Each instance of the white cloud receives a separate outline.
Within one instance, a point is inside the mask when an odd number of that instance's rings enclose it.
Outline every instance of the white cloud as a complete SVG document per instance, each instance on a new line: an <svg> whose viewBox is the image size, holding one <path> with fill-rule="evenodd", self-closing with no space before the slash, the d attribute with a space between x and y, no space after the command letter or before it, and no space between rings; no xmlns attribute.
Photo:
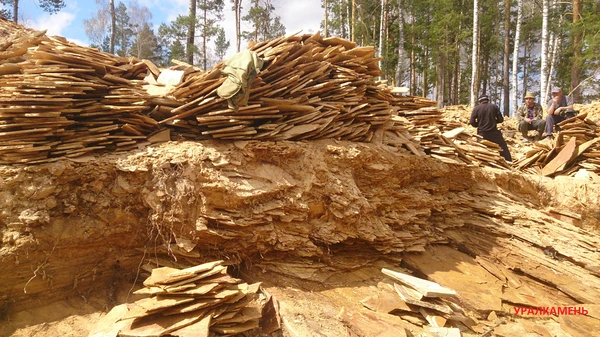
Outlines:
<svg viewBox="0 0 600 337"><path fill-rule="evenodd" d="M64 31L75 19L75 14L63 11L56 14L51 15L49 14L45 14L35 19L29 26L31 28L37 30L47 30L46 35L51 36L56 35L61 36L65 36L66 33Z"/></svg>
<svg viewBox="0 0 600 337"><path fill-rule="evenodd" d="M83 30L83 20L88 19L94 15L98 6L94 0L65 0L66 6L61 12L53 15L41 12L38 7L34 12L30 9L24 9L23 14L30 12L32 16L21 21L28 27L39 30L47 29L47 34L63 36L71 41L83 46L89 45ZM320 23L323 19L323 10L320 6L321 2L317 0L281 0L274 3L276 15L281 16L281 21L286 27L286 33L294 33L300 30L304 33L314 33L318 31ZM187 15L189 0L137 0L139 5L148 7L153 15L152 21L155 31L161 23L168 23L176 19L177 15ZM226 37L230 42L231 46L227 54L231 56L235 51L235 21L230 0L225 0L224 17L220 24L225 29ZM242 22L241 30L249 30L248 23ZM243 16L251 4L244 2ZM241 40L241 49L246 49L247 41ZM127 6L130 0L123 1Z"/></svg>
<svg viewBox="0 0 600 337"><path fill-rule="evenodd" d="M320 23L324 16L324 11L320 6L320 0L299 0L294 1L278 1L275 5L275 14L280 17L281 22L286 28L286 34L296 33L302 29L302 33L316 33L320 28ZM224 28L226 36L231 45L228 51L228 55L235 53L235 15L231 9L231 5L226 4L224 12L224 19L220 25ZM247 22L241 22L241 31L252 29ZM248 41L241 40L240 49L245 49ZM248 5L242 9L242 16L246 15L248 10Z"/></svg>
<svg viewBox="0 0 600 337"><path fill-rule="evenodd" d="M74 38L67 38L68 41L74 43L78 45L78 46L89 47L89 42Z"/></svg>
<svg viewBox="0 0 600 337"><path fill-rule="evenodd" d="M282 23L286 26L286 31L288 34L297 32L301 29L303 33L316 33L320 28L320 24L324 17L324 9L320 7L320 0L304 0L300 1L291 1L280 8L276 8L276 12L281 18Z"/></svg>

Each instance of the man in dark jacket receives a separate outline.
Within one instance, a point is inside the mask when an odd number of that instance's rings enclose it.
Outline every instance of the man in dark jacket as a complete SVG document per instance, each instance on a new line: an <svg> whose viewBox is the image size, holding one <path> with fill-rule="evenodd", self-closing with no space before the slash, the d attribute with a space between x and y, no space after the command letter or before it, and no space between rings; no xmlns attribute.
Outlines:
<svg viewBox="0 0 600 337"><path fill-rule="evenodd" d="M503 150L499 153L509 162L513 162L507 145L501 133L497 128L496 123L502 123L504 119L498 107L494 104L489 102L489 97L486 95L481 95L478 100L479 104L474 108L470 119L470 123L473 127L477 127L477 133L485 139L499 145Z"/></svg>

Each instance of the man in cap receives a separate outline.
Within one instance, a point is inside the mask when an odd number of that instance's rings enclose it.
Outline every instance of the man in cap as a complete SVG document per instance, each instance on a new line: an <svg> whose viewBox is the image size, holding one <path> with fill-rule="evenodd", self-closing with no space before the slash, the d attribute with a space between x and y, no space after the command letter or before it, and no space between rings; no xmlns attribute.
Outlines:
<svg viewBox="0 0 600 337"><path fill-rule="evenodd" d="M524 142L529 142L527 135L529 130L537 130L538 133L535 138L536 141L540 139L545 129L546 122L543 118L543 109L541 105L535 102L535 94L532 92L527 92L524 98L525 102L517 108L516 115L518 122L518 129L522 134Z"/></svg>
<svg viewBox="0 0 600 337"><path fill-rule="evenodd" d="M555 124L559 123L568 118L563 115L567 110L571 110L573 108L573 104L572 100L568 97L563 95L562 91L560 87L554 86L552 89L552 98L548 102L547 111L548 115L546 119L546 138L552 138L553 129Z"/></svg>
<svg viewBox="0 0 600 337"><path fill-rule="evenodd" d="M473 127L477 127L477 133L485 139L499 145L503 150L499 153L509 162L513 162L507 145L501 133L497 128L496 124L503 122L504 118L498 107L494 104L489 102L489 97L485 94L480 96L478 100L479 104L473 110L470 119L470 123Z"/></svg>

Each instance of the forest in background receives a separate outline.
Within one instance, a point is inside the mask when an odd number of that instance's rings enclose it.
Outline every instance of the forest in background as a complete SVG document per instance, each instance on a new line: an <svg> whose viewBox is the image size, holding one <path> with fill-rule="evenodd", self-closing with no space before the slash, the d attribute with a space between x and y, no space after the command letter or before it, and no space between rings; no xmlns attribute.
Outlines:
<svg viewBox="0 0 600 337"><path fill-rule="evenodd" d="M438 101L439 106L462 104L474 105L476 96L484 93L491 96L507 116L521 102L525 92L537 92L539 102L546 102L551 86L558 85L579 104L599 99L600 0L418 0L320 0L325 14L321 22L321 34L327 37L336 36L354 41L363 46L375 46L381 59L382 78L391 85L408 87L410 95L422 95ZM160 66L168 66L172 59L182 60L207 70L222 60L231 46L237 51L244 49L249 41L263 41L289 33L276 12L276 6L285 6L285 1L257 0L190 0L188 15L180 15L174 21L161 23L159 27L152 27L150 9L134 1L97 0L97 14L85 20L83 28L93 45L101 50L121 55L130 55L151 60ZM236 36L226 36L222 25L224 11L234 11ZM16 21L20 0L0 0L7 8L1 14ZM49 12L57 12L64 7L64 0L37 0L41 8Z"/></svg>

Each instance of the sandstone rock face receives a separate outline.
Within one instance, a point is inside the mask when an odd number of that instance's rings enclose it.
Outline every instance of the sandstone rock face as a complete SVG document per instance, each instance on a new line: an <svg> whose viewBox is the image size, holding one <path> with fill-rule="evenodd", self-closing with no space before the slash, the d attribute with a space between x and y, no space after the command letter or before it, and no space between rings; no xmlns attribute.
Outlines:
<svg viewBox="0 0 600 337"><path fill-rule="evenodd" d="M271 283L272 291L285 300L285 293L275 287L282 282L309 282L334 292L344 286L383 278L377 273L349 276L363 268L376 268L402 265L445 286L460 287L451 281L453 272L492 273L487 307L469 292L483 287L456 289L464 307L482 313L497 310L500 302L513 305L570 305L600 302L598 235L581 227L599 222L598 199L590 183L579 184L574 180L562 186L557 181L500 170L455 166L431 158L391 152L378 145L327 140L308 142L169 142L125 155L107 156L86 161L63 161L33 166L6 166L0 168L0 226L2 237L0 268L6 272L0 273L0 297L7 315L44 303L105 293L107 303L113 305L119 285L131 286L137 278L142 261L148 257L198 263L217 257L232 265L245 265L248 278ZM558 219L548 207L580 217ZM537 303L522 289L534 291ZM282 306L293 312L288 302Z"/></svg>

